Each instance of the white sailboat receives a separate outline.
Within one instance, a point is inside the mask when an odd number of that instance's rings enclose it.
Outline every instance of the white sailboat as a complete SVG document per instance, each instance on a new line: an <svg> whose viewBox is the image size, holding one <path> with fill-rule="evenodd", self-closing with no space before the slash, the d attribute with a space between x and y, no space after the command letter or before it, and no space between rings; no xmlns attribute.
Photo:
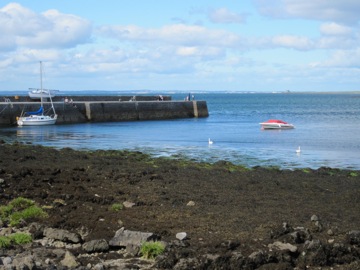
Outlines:
<svg viewBox="0 0 360 270"><path fill-rule="evenodd" d="M55 124L57 119L57 115L54 108L51 96L49 91L49 97L51 104L51 108L47 111L51 113L50 114L44 112L43 101L43 97L39 98L41 99L41 105L38 111L32 112L26 112L22 113L20 117L17 117L17 122L18 126L32 126L47 125L51 125ZM40 84L41 88L38 90L42 91L43 90L42 81L42 63L40 60Z"/></svg>

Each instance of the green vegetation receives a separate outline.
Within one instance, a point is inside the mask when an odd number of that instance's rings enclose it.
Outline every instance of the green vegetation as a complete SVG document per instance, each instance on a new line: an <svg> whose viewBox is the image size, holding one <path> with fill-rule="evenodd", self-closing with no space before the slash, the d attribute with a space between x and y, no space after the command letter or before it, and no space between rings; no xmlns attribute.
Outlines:
<svg viewBox="0 0 360 270"><path fill-rule="evenodd" d="M26 243L30 243L32 242L32 238L31 235L24 233L17 233L9 235L9 237L12 243L19 245L26 244Z"/></svg>
<svg viewBox="0 0 360 270"><path fill-rule="evenodd" d="M350 172L349 175L351 177L357 177L358 175L358 173L356 172Z"/></svg>
<svg viewBox="0 0 360 270"><path fill-rule="evenodd" d="M20 245L33 242L32 241L32 239L31 235L24 233L17 233L6 236L0 236L0 248L7 248L11 246L12 245Z"/></svg>
<svg viewBox="0 0 360 270"><path fill-rule="evenodd" d="M145 259L155 259L156 257L164 252L165 248L164 244L160 242L156 241L154 242L145 242L141 245L140 252Z"/></svg>
<svg viewBox="0 0 360 270"><path fill-rule="evenodd" d="M4 236L0 236L0 248L8 248L11 244L11 239L8 237Z"/></svg>
<svg viewBox="0 0 360 270"><path fill-rule="evenodd" d="M111 210L114 211L119 211L123 209L123 204L121 203L115 203L111 205Z"/></svg>
<svg viewBox="0 0 360 270"><path fill-rule="evenodd" d="M43 211L40 207L36 206L34 201L25 198L19 197L10 202L7 206L0 206L0 218L2 222L6 225L15 226L19 225L21 221L27 221L40 219L48 217L47 213Z"/></svg>

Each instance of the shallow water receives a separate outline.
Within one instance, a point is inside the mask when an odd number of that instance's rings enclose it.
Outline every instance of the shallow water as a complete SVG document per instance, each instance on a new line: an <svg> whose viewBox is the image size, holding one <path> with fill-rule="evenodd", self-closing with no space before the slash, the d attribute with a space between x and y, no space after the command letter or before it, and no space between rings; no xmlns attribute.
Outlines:
<svg viewBox="0 0 360 270"><path fill-rule="evenodd" d="M210 116L208 118L155 121L124 122L45 126L41 127L13 127L0 129L0 136L6 140L15 140L57 147L70 147L76 149L125 149L141 151L157 156L168 156L185 157L200 161L211 161L225 160L248 166L277 166L283 168L297 168L301 167L318 168L323 166L337 168L360 169L360 97L356 95L344 94L253 94L216 93L197 93L195 99L207 101ZM296 128L291 130L261 130L259 123L272 118L280 119L294 124ZM174 100L183 99L186 93L172 95ZM208 145L208 137L214 141L214 145ZM302 150L300 155L295 152L299 145Z"/></svg>

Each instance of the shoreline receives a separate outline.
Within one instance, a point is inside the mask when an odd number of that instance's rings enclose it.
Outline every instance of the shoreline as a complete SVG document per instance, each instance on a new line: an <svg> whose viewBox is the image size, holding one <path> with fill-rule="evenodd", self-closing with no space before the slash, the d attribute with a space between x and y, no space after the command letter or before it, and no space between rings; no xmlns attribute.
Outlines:
<svg viewBox="0 0 360 270"><path fill-rule="evenodd" d="M304 233L313 240L317 239L330 255L338 246L349 246L347 235L352 231L360 230L360 217L357 212L360 207L360 172L327 168L312 170L303 169L294 171L257 167L249 169L226 162L207 163L161 158L152 158L142 152L115 150L78 151L70 148L56 149L37 145L17 144L7 144L3 142L0 147L3 158L0 162L1 191L0 196L1 205L7 204L10 200L21 196L30 199L43 206L52 206L48 210L49 218L43 221L45 226L72 232L82 229L88 231L85 242L98 239L109 241L121 227L129 230L155 233L169 245L165 255L156 261L157 269L172 269L181 261L187 264L182 268L177 265L177 269L185 269L195 260L198 267L206 256L213 267L232 269L257 269L236 267L240 262L234 257L241 252L244 263L254 263L253 255L261 250L261 264L266 265L289 267L310 265L321 266L323 262L330 266L337 265L326 256L319 260L319 250L308 250L306 244L291 237L291 233ZM355 254L360 252L360 243L351 247L352 259L347 261L340 253L336 255L338 264L349 265L349 269L360 263L360 259ZM273 245L278 241L297 247L295 252L284 251L275 253L268 245ZM113 203L125 203L133 206L117 212L108 210ZM187 241L176 242L176 233L187 232ZM288 261L268 261L264 258L279 258L287 253ZM315 214L320 222L315 224L312 218ZM230 259L217 261L217 257Z"/></svg>

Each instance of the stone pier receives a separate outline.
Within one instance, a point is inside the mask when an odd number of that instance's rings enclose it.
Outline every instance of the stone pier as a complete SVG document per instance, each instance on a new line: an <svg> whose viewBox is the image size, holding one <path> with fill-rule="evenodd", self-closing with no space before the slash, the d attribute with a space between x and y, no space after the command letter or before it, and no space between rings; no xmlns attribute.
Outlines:
<svg viewBox="0 0 360 270"><path fill-rule="evenodd" d="M107 122L130 121L158 120L187 118L208 117L209 115L206 101L173 101L168 95L160 102L156 96L101 96L67 96L68 102L65 102L65 97L58 96L53 99L54 107L58 116L56 124L70 124L90 122ZM2 99L0 103L0 126L7 126L16 125L16 117L20 116L23 111L35 111L39 109L41 103L22 96L23 97L7 97ZM45 112L50 107L51 103L48 101L43 102Z"/></svg>

